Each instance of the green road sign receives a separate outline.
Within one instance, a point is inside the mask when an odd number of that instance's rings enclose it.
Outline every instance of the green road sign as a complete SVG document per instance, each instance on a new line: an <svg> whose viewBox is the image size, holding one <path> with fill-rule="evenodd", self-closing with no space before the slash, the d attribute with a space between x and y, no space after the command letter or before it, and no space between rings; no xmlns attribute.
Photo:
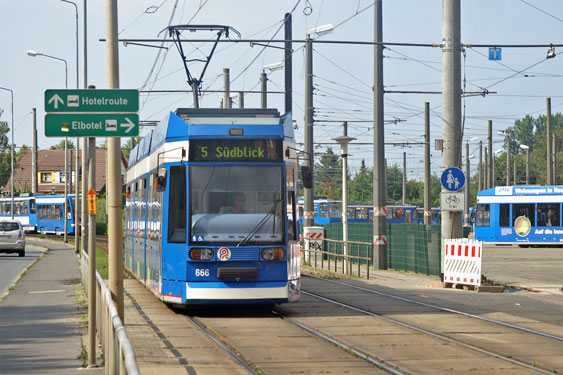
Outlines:
<svg viewBox="0 0 563 375"><path fill-rule="evenodd" d="M113 136L118 137L129 137L138 136L139 132L139 116L135 114L90 113L71 113L67 114L47 114L45 117L45 136L50 137L109 137Z"/></svg>
<svg viewBox="0 0 563 375"><path fill-rule="evenodd" d="M139 95L138 90L122 89L94 89L67 89L49 89L45 91L45 111L48 113L67 113L71 112L104 113L134 113L139 111Z"/></svg>

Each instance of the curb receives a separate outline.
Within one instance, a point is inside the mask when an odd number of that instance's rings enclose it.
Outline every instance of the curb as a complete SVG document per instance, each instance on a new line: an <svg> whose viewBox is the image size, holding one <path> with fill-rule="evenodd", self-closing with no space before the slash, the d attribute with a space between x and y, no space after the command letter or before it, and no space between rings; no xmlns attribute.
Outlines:
<svg viewBox="0 0 563 375"><path fill-rule="evenodd" d="M22 270L15 280L15 281L11 283L6 292L1 296L0 297L0 303L11 294L13 290L18 283L26 272L49 252L49 248L34 244L32 246L36 247L39 251L42 251L42 254L38 257L35 260Z"/></svg>

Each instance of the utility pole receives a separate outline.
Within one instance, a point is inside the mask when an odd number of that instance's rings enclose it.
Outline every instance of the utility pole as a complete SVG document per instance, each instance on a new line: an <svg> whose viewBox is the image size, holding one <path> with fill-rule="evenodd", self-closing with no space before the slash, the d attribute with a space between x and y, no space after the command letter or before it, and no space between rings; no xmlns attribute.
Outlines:
<svg viewBox="0 0 563 375"><path fill-rule="evenodd" d="M260 81L261 79L261 108L267 108L267 76L265 72L266 71L262 71Z"/></svg>
<svg viewBox="0 0 563 375"><path fill-rule="evenodd" d="M95 275L96 271L96 214L89 214L88 219L88 224L87 229L89 230L88 237L88 254L89 258L88 271L88 333L89 337L88 354L88 360L90 367L96 364L96 327L97 323L96 318L96 307L97 301L96 294L97 288ZM89 153L88 180L91 185L90 189L95 193L95 155L96 151L95 144L95 137L88 137L89 143L88 149ZM86 172L84 169L83 174L86 180Z"/></svg>
<svg viewBox="0 0 563 375"><path fill-rule="evenodd" d="M285 13L285 30L284 61L285 83L285 112L286 114L292 111L292 53L293 55L292 46L292 17L291 13Z"/></svg>
<svg viewBox="0 0 563 375"><path fill-rule="evenodd" d="M546 113L547 111L546 123L547 121L547 134L546 138L547 150L547 185L552 185L554 184L552 164L552 133L551 110L551 98L547 98L546 104L547 108Z"/></svg>
<svg viewBox="0 0 563 375"><path fill-rule="evenodd" d="M81 153L82 159L82 179L81 190L82 194L81 201L81 243L83 251L87 249L88 241L88 227L87 204L88 181L86 172L88 168L87 151L88 141L87 137L82 137L82 149ZM83 56L82 67L82 88L84 89L88 88L87 77L87 0L83 0L83 31L82 52Z"/></svg>
<svg viewBox="0 0 563 375"><path fill-rule="evenodd" d="M37 175L38 169L37 162L38 162L37 155L37 131L36 112L36 108L32 108L32 194L37 196L38 190L38 186Z"/></svg>
<svg viewBox="0 0 563 375"><path fill-rule="evenodd" d="M443 91L442 100L442 137L444 141L444 148L442 156L442 170L452 167L460 168L461 164L461 57L460 34L460 0L443 0L442 60L443 66L442 71ZM461 225L461 212L443 211L442 216L441 232L442 240L441 258L442 262L442 275L444 268L444 245L446 239L461 238L462 234Z"/></svg>
<svg viewBox="0 0 563 375"><path fill-rule="evenodd" d="M120 137L107 137L107 157L108 165L107 188L108 226L108 259L109 276L108 285L120 317L124 323L123 274L123 253L122 220L121 179ZM119 83L117 8L117 0L106 0L106 13L107 17L106 32L107 36L106 51L107 85L109 89L119 89Z"/></svg>
<svg viewBox="0 0 563 375"><path fill-rule="evenodd" d="M494 187L494 182L495 178L493 168L493 156L492 135L492 122L490 119L488 122L488 160L489 164L488 175L488 188L490 188Z"/></svg>
<svg viewBox="0 0 563 375"><path fill-rule="evenodd" d="M557 158L556 139L556 134L554 133L552 137L552 149L553 169L553 183L554 185L557 184Z"/></svg>
<svg viewBox="0 0 563 375"><path fill-rule="evenodd" d="M511 153L510 149L511 139L510 135L508 131L506 131L507 152L507 156L506 179L506 186L510 186L510 169L511 157Z"/></svg>
<svg viewBox="0 0 563 375"><path fill-rule="evenodd" d="M244 92L240 91L242 92L239 92L239 108L244 108Z"/></svg>
<svg viewBox="0 0 563 375"><path fill-rule="evenodd" d="M479 191L483 190L483 157L482 159L483 153L483 143L484 142L480 141L479 148L479 161L478 180L478 187Z"/></svg>
<svg viewBox="0 0 563 375"><path fill-rule="evenodd" d="M387 269L387 256L386 212L385 154L384 136L383 71L383 56L382 35L382 0L375 0L374 13L374 43L374 86L374 136L373 191L374 217L373 226L374 261L374 268L382 270Z"/></svg>
<svg viewBox="0 0 563 375"><path fill-rule="evenodd" d="M470 191L470 166L469 147L469 143L466 143L466 174L465 191L464 214L464 218L465 226L470 226L469 221L469 216L470 196L471 198Z"/></svg>
<svg viewBox="0 0 563 375"><path fill-rule="evenodd" d="M430 151L430 125L429 102L425 102L425 138L424 177L424 224L429 225L431 224L432 217L431 210L431 188L430 184L431 180Z"/></svg>
<svg viewBox="0 0 563 375"><path fill-rule="evenodd" d="M517 166L516 160L514 160L513 163L513 186L516 186L517 184L517 170L516 166Z"/></svg>
<svg viewBox="0 0 563 375"><path fill-rule="evenodd" d="M403 152L403 169L402 188L402 204L405 205L406 205L406 152Z"/></svg>
<svg viewBox="0 0 563 375"><path fill-rule="evenodd" d="M313 140L313 119L314 115L313 111L313 65L312 42L310 37L308 34L305 43L305 48L306 62L305 67L306 71L305 92L305 122L304 145L305 154L308 158L307 164L310 168L310 172L314 177L313 170L314 165ZM309 227L313 225L313 217L314 183L311 189L304 188L304 227Z"/></svg>
<svg viewBox="0 0 563 375"><path fill-rule="evenodd" d="M489 162L488 164L488 149L486 146L484 150L485 155L484 166L484 170L486 171L484 181L485 190L491 187L490 177L490 173L488 172L490 167L491 167Z"/></svg>
<svg viewBox="0 0 563 375"><path fill-rule="evenodd" d="M230 89L230 72L228 68L224 68L223 71L223 108L231 108Z"/></svg>

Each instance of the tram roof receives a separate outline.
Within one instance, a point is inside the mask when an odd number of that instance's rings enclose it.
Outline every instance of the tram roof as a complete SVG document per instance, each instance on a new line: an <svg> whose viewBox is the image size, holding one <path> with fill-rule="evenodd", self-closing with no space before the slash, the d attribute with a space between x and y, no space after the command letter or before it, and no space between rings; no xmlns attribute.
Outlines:
<svg viewBox="0 0 563 375"><path fill-rule="evenodd" d="M480 197L491 196L533 196L556 195L563 195L563 185L537 185L535 186L499 186L481 191L476 194Z"/></svg>
<svg viewBox="0 0 563 375"><path fill-rule="evenodd" d="M242 109L225 108L221 109L211 108L178 108L174 112L170 112L152 131L143 138L139 144L134 147L130 154L128 166L133 166L138 161L158 148L164 143L197 138L202 139L208 138L226 139L231 138L230 129L235 128L242 129L243 134L242 138L267 139L289 139L294 142L294 134L291 113L282 116L277 109L252 109L248 108Z"/></svg>

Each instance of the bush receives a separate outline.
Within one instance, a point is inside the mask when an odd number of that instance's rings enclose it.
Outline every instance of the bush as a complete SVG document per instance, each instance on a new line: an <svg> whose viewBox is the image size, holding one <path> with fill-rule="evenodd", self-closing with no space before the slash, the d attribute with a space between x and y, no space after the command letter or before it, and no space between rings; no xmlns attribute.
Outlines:
<svg viewBox="0 0 563 375"><path fill-rule="evenodd" d="M98 222L97 220L96 225L96 235L107 235L107 223L105 222Z"/></svg>

